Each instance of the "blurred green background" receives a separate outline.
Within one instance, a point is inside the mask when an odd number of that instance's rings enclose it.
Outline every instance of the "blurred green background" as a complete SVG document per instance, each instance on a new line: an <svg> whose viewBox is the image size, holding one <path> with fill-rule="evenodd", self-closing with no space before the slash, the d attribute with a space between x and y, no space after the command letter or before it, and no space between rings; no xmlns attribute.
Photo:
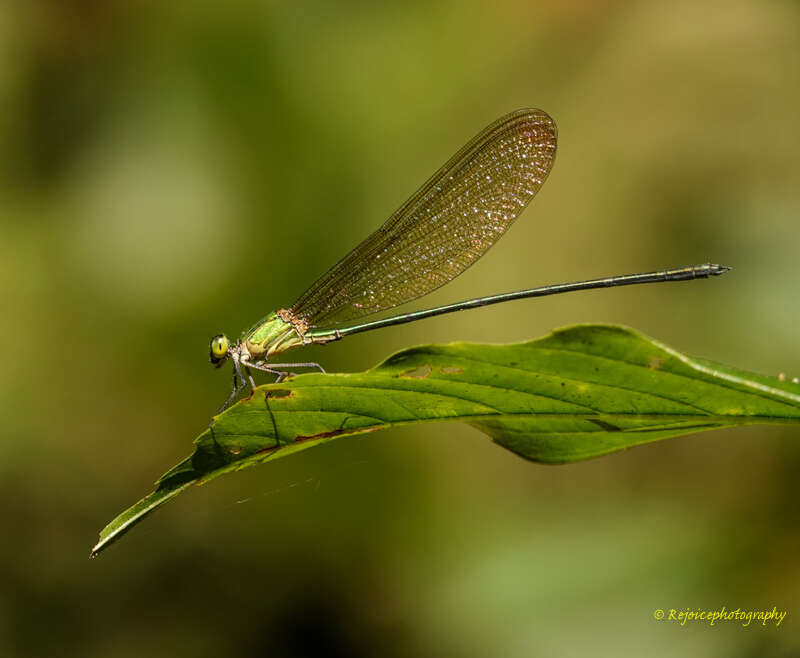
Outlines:
<svg viewBox="0 0 800 658"><path fill-rule="evenodd" d="M185 455L229 390L229 370L215 371L207 362L208 339L218 331L234 335L270 310L291 303L316 277L380 223L466 140L499 115L523 106L543 107L560 125L556 167L532 207L480 264L425 302L438 303L548 283L712 261L736 268L722 279L571 295L497 306L356 337L304 353L334 371L364 369L401 347L424 342L525 340L575 322L612 322L630 325L680 350L768 374L800 375L797 345L800 212L800 3L756 0L594 3L587 0L285 3L242 0L157 3L140 0L10 1L0 11L0 253L4 364L0 376L0 484L5 538L0 545L0 656L554 656L794 656L800 651L797 429L749 428L674 440L571 466L547 467L525 462L464 425L406 428L343 440L191 490L148 520L96 561L86 559L98 530ZM719 608L788 610L783 627L657 623L654 608Z"/></svg>

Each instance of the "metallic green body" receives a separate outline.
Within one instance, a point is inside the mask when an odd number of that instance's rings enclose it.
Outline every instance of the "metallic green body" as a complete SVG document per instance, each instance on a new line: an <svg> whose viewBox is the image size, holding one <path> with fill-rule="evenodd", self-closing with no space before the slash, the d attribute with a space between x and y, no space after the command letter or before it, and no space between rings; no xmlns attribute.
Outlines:
<svg viewBox="0 0 800 658"><path fill-rule="evenodd" d="M286 322L273 312L250 329L244 333L241 340L252 358L257 359L265 359L295 347L303 345L304 341L297 333L292 325Z"/></svg>

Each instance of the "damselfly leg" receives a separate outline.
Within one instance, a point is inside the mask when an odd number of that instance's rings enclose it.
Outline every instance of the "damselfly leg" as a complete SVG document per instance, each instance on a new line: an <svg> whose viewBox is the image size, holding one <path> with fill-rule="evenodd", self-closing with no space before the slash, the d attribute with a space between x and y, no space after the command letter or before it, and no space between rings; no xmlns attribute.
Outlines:
<svg viewBox="0 0 800 658"><path fill-rule="evenodd" d="M253 362L241 361L237 354L233 358L234 365L233 382L233 390L229 397L224 404L216 413L219 414L230 406L242 390L249 384L251 395L256 386L255 382L250 371L251 369L272 374L276 376L274 383L279 383L293 373L288 370L279 370L279 368L317 368L322 374L326 372L320 364L313 362L283 363L270 363L263 361ZM242 370L246 371L248 381L246 383Z"/></svg>

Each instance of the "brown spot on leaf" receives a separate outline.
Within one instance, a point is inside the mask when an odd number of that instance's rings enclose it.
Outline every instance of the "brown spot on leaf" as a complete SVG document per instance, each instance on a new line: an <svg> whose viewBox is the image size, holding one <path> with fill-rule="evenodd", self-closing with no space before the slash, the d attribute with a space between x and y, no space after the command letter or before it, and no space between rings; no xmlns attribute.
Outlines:
<svg viewBox="0 0 800 658"><path fill-rule="evenodd" d="M296 442L308 440L325 438L329 438L343 434L346 430L333 430L331 431L323 432L313 435L299 435L294 438Z"/></svg>
<svg viewBox="0 0 800 658"><path fill-rule="evenodd" d="M659 370L663 364L665 360L661 357L657 357L653 356L648 359L647 367L651 370Z"/></svg>
<svg viewBox="0 0 800 658"><path fill-rule="evenodd" d="M352 429L347 430L343 429L339 429L306 436L304 435L299 435L295 437L295 442L299 442L309 440L328 438L350 433L366 433L376 431L384 427L379 425L371 427Z"/></svg>
<svg viewBox="0 0 800 658"><path fill-rule="evenodd" d="M444 374L460 374L464 371L462 368L454 366L441 366L440 371Z"/></svg>
<svg viewBox="0 0 800 658"><path fill-rule="evenodd" d="M233 445L228 448L229 452L234 455L237 455L241 453L241 446L235 445Z"/></svg>
<svg viewBox="0 0 800 658"><path fill-rule="evenodd" d="M410 370L404 372L400 374L400 377L406 378L421 379L427 378L431 374L432 370L431 366L426 364Z"/></svg>
<svg viewBox="0 0 800 658"><path fill-rule="evenodd" d="M287 389L279 389L277 390L267 391L265 394L265 398L274 399L289 398L295 396L295 391Z"/></svg>

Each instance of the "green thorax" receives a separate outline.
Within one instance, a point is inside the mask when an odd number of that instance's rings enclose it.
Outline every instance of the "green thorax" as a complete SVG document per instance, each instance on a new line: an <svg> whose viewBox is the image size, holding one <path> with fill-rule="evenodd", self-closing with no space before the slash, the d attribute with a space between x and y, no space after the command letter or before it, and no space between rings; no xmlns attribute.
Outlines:
<svg viewBox="0 0 800 658"><path fill-rule="evenodd" d="M292 325L279 317L277 313L273 312L243 334L241 339L252 357L265 358L303 344L303 340Z"/></svg>

